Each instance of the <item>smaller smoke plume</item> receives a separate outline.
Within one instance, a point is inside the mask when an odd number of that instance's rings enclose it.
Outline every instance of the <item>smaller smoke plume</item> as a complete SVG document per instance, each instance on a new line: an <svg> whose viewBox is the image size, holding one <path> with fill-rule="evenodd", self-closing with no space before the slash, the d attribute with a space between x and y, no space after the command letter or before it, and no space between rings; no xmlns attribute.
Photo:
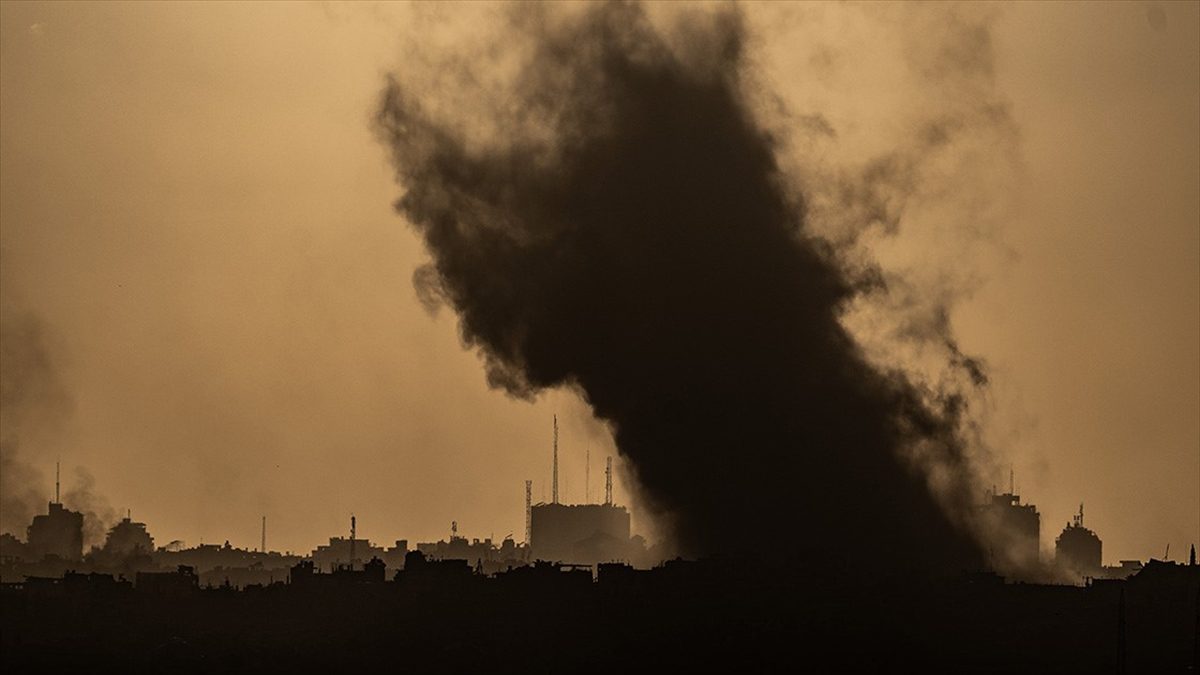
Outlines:
<svg viewBox="0 0 1200 675"><path fill-rule="evenodd" d="M28 308L14 296L12 283L5 278L0 296L0 530L23 538L33 516L45 512L45 504L53 499L53 492L38 467L52 465L62 451L61 432L73 409L73 401L61 370L61 354L52 331L38 314ZM86 469L76 468L74 482L61 497L67 508L84 513L84 545L93 545L102 542L107 529L116 520L116 512L95 489L95 480Z"/></svg>
<svg viewBox="0 0 1200 675"><path fill-rule="evenodd" d="M94 477L84 467L77 467L75 471L75 482L62 496L62 501L67 508L82 513L84 517L83 539L85 548L102 545L108 530L117 520L118 514L105 497L96 491Z"/></svg>
<svg viewBox="0 0 1200 675"><path fill-rule="evenodd" d="M4 283L4 295L0 299L0 530L22 536L33 515L39 512L50 495L43 481L43 476L26 457L51 443L54 434L70 413L72 403L56 365L46 327L40 318L20 305L9 296L10 284Z"/></svg>
<svg viewBox="0 0 1200 675"><path fill-rule="evenodd" d="M24 529L31 521L39 504L45 496L38 488L42 481L42 475L19 457L17 443L6 435L0 441L0 511L0 531L24 537Z"/></svg>

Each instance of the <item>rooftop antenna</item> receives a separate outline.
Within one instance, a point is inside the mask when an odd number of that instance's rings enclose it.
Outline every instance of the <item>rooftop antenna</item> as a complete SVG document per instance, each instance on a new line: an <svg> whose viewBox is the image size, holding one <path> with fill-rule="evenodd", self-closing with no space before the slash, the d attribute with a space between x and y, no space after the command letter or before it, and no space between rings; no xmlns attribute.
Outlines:
<svg viewBox="0 0 1200 675"><path fill-rule="evenodd" d="M266 516L263 514L262 518L261 537L260 552L266 554Z"/></svg>
<svg viewBox="0 0 1200 675"><path fill-rule="evenodd" d="M356 522L355 516L352 513L351 518L350 541L350 569L352 570L354 565L355 555Z"/></svg>
<svg viewBox="0 0 1200 675"><path fill-rule="evenodd" d="M1170 543L1168 542L1165 550L1163 560L1168 562L1169 558L1169 553Z"/></svg>
<svg viewBox="0 0 1200 675"><path fill-rule="evenodd" d="M613 502L612 497L612 458L607 456L606 461L605 504L606 506L611 506Z"/></svg>
<svg viewBox="0 0 1200 675"><path fill-rule="evenodd" d="M131 509L127 508L127 517L126 519L131 521Z"/></svg>
<svg viewBox="0 0 1200 675"><path fill-rule="evenodd" d="M61 504L60 495L60 461L56 461L56 483L55 504Z"/></svg>
<svg viewBox="0 0 1200 675"><path fill-rule="evenodd" d="M585 465L585 503L590 505L590 445L586 448L585 458L586 456Z"/></svg>
<svg viewBox="0 0 1200 675"><path fill-rule="evenodd" d="M531 506L532 484L532 480L525 480L525 542L527 546L530 542L531 538Z"/></svg>
<svg viewBox="0 0 1200 675"><path fill-rule="evenodd" d="M552 503L559 504L558 473L558 433L557 416L553 416L553 453L552 486Z"/></svg>
<svg viewBox="0 0 1200 675"><path fill-rule="evenodd" d="M1014 471L1010 464L1010 495L1015 495Z"/></svg>

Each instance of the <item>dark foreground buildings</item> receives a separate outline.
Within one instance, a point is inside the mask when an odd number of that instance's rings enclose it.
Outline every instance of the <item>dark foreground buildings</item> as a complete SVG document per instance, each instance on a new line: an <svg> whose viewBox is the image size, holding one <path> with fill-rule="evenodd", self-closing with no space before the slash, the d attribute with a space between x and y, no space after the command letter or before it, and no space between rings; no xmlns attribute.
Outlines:
<svg viewBox="0 0 1200 675"><path fill-rule="evenodd" d="M30 579L0 586L0 667L5 672L354 672L369 671L527 673L599 672L795 672L1182 673L1196 665L1200 566L1152 561L1133 578L1076 587L1008 583L993 574L914 580L881 575L853 580L813 577L801 567L754 567L727 561L669 562L647 571L612 562L591 568L540 563L492 575L476 574L465 560L426 560L420 551L409 551L403 572L385 576L382 560L321 573L309 561L297 564L288 583L204 589L190 568L138 575L134 583L99 574Z"/></svg>
<svg viewBox="0 0 1200 675"><path fill-rule="evenodd" d="M628 563L647 552L639 537L630 537L629 511L611 504L530 504L527 492L529 544L461 538L452 524L450 540L380 548L350 532L304 557L211 544L185 549L179 541L156 549L146 526L127 517L109 531L105 544L80 558L82 517L55 503L29 527L29 541L0 537L0 672L342 672L395 670L504 673L733 671L738 672L1193 672L1200 662L1200 565L1125 561L1117 568L1101 568L1100 540L1077 516L1058 539L1054 566L1070 571L1072 586L1013 582L992 573L915 575L891 568L886 559L848 571L834 556L819 561L747 556L754 546L743 546L720 559L690 562L677 560L638 570ZM1040 518L1035 507L1021 502L1011 489L983 506L1009 536L1010 556L1038 563Z"/></svg>

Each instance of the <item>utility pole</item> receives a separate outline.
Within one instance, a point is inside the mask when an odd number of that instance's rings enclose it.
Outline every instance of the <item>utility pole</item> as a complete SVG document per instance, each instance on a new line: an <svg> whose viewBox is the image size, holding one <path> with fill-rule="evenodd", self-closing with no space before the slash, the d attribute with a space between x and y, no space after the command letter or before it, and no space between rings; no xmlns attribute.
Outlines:
<svg viewBox="0 0 1200 675"><path fill-rule="evenodd" d="M552 504L559 504L558 473L558 434L557 415L553 416L553 439L552 498Z"/></svg>
<svg viewBox="0 0 1200 675"><path fill-rule="evenodd" d="M525 543L529 546L531 539L531 504L532 480L525 480Z"/></svg>

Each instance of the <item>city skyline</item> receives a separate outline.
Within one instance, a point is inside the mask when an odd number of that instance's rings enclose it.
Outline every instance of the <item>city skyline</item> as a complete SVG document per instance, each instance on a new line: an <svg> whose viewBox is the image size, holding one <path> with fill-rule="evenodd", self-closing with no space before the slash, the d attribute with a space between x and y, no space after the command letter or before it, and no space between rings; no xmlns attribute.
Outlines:
<svg viewBox="0 0 1200 675"><path fill-rule="evenodd" d="M301 548L272 548L267 532L268 522L265 515L258 515L259 538L268 542L266 548L243 542L240 538L218 536L191 540L170 535L154 535L153 517L145 517L142 523L154 539L159 550L224 545L246 551L308 556L320 545L334 538L344 539L351 527L350 519L366 515L368 525L375 519L371 513L351 512L346 515L343 531L330 533ZM1053 564L1057 541L1063 532L1072 528L1082 528L1084 504L1080 503L1066 519L1056 520L1037 510L1038 504L1022 494L1016 487L1015 476L1010 474L1009 486L992 486L979 496L978 507L985 508L993 499L1015 497L1015 503L1032 507L1039 516L1041 527L1037 537L1039 555L1044 563ZM519 544L528 544L524 536L524 520L520 529L459 530L459 522L451 519L437 536L412 537L406 532L388 530L387 522L373 524L369 531L379 533L375 537L356 536L356 540L382 545L398 540L413 542L423 541L432 542L461 537L469 541L485 541L497 544L509 538ZM1195 542L1185 542L1172 553L1169 542L1162 552L1148 551L1139 556L1117 558L1106 552L1102 553L1101 564L1116 567L1120 562L1156 560L1169 561L1177 560L1186 561L1190 550L1194 550ZM82 543L84 554L100 549L111 528L132 519L133 508L121 508L117 520L103 523L103 529L95 529L89 533L92 538ZM600 505L606 503L603 497L594 492L592 498L573 502L565 491L559 503L566 505ZM531 500L536 507L554 504L553 497ZM48 499L50 505L63 505L62 499ZM24 530L7 533L25 539ZM1066 524L1065 530L1058 530L1058 521ZM642 536L634 526L631 534ZM620 484L614 482L614 493ZM501 536L495 533L501 530L506 531ZM94 517L91 512L84 517ZM422 530L437 529L426 527Z"/></svg>

